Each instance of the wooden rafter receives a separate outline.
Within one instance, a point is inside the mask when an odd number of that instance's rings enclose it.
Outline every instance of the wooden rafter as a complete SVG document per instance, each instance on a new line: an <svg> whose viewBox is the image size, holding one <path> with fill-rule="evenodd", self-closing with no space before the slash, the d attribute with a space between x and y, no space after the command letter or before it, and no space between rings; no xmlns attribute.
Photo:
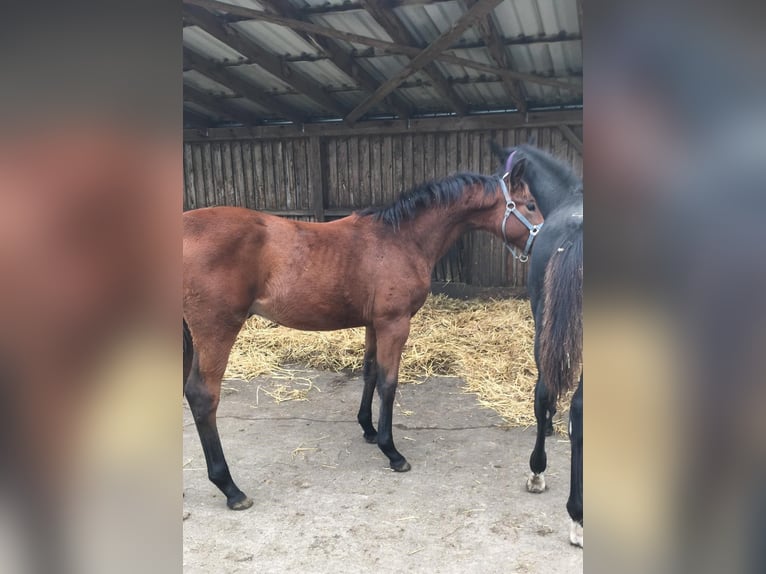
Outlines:
<svg viewBox="0 0 766 574"><path fill-rule="evenodd" d="M494 7L503 0L481 0L470 9L447 31L443 33L432 42L414 58L401 71L385 82L372 95L367 98L346 116L345 121L352 124L365 114L369 109L380 101L389 93L399 85L402 81L434 60L437 55L443 51L457 38L461 35L479 19L494 9Z"/></svg>
<svg viewBox="0 0 766 574"><path fill-rule="evenodd" d="M187 84L183 85L183 97L185 101L189 101L200 105L205 108L218 114L224 118L240 122L246 125L251 125L257 123L257 119L251 114L245 111L237 108L228 103L224 100L216 97L209 93Z"/></svg>
<svg viewBox="0 0 766 574"><path fill-rule="evenodd" d="M374 92L380 83L368 72L363 68L341 47L327 37L319 35L313 35L307 32L298 32L308 41L319 47L332 61L334 65L355 81L362 90ZM305 17L290 4L281 0L262 0L261 2L272 13L297 20L301 20ZM408 105L397 94L391 94L388 101L392 109L400 117L406 119L412 114Z"/></svg>
<svg viewBox="0 0 766 574"><path fill-rule="evenodd" d="M361 0L362 5L373 18L398 45L413 45L416 41L390 8L379 0ZM436 91L449 105L451 109L459 115L465 115L468 109L466 105L433 62L423 65L423 70L431 80Z"/></svg>
<svg viewBox="0 0 766 574"><path fill-rule="evenodd" d="M348 0L341 4L332 4L326 3L322 5L308 6L302 10L308 14L320 14L341 12L355 10L363 8L364 0L350 1ZM445 3L453 0L387 0L387 3L390 8L402 6L410 6Z"/></svg>
<svg viewBox="0 0 766 574"><path fill-rule="evenodd" d="M550 127L582 125L582 110L564 110L562 111L530 111L526 114L507 113L503 114L470 115L451 119L445 122L443 118L428 118L405 120L374 120L360 123L353 127L340 123L307 124L303 126L293 125L217 128L210 129L205 139L211 140L301 138L319 135L330 136L388 135L406 133L414 134L456 132L467 130L500 130L522 128ZM195 133L184 133L186 140L199 139Z"/></svg>
<svg viewBox="0 0 766 574"><path fill-rule="evenodd" d="M305 119L303 113L265 93L258 88L236 76L229 71L219 66L214 62L197 54L184 46L183 56L185 65L216 81L242 96L249 99L265 108L281 114L286 118L297 123L302 123Z"/></svg>
<svg viewBox="0 0 766 574"><path fill-rule="evenodd" d="M583 148L583 143L580 139L568 125L562 124L557 126L560 131L565 138L570 142L580 154L582 154Z"/></svg>
<svg viewBox="0 0 766 574"><path fill-rule="evenodd" d="M183 4L193 4L242 16L252 19L268 22L288 27L294 30L299 30L344 40L350 42L375 47L385 51L390 54L399 54L411 56L416 56L423 50L410 46L405 46L357 34L342 31L308 22L285 17L253 9L238 6L215 0L183 0ZM582 85L578 83L567 82L547 77L497 68L464 58L457 57L449 54L439 53L435 58L441 61L519 80L559 88L577 94L582 94Z"/></svg>
<svg viewBox="0 0 766 574"><path fill-rule="evenodd" d="M500 68L507 69L511 67L507 52L499 31L498 31L491 13L478 21L476 26L488 49L492 58ZM510 79L506 76L501 78L505 90L508 95L515 104L518 110L523 113L527 111L527 105L523 87L519 81ZM467 6L473 6L478 0L467 0Z"/></svg>
<svg viewBox="0 0 766 574"><path fill-rule="evenodd" d="M186 5L184 9L184 15L192 22L209 34L243 55L252 63L257 64L273 75L294 88L328 110L343 116L347 110L337 100L332 97L319 85L309 78L293 69L276 55L264 49L240 34L235 28L218 20L215 15L200 7Z"/></svg>
<svg viewBox="0 0 766 574"><path fill-rule="evenodd" d="M539 36L530 36L511 38L499 38L500 46L504 48L510 46L524 46L579 41L583 40L579 34L561 33L555 35ZM369 47L363 50L354 50L346 56L355 59L373 58L388 55L388 51L373 47ZM461 41L450 46L447 50L467 50L489 48L484 40L466 42ZM314 61L328 59L329 55L321 54L314 55L308 54L284 56L284 61L293 62ZM247 21L247 18L241 18L236 21ZM316 40L322 36L314 36Z"/></svg>

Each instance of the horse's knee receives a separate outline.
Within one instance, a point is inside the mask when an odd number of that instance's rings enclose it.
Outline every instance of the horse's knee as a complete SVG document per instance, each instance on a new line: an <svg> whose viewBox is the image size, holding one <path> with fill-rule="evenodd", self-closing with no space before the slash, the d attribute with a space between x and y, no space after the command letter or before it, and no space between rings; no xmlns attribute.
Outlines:
<svg viewBox="0 0 766 574"><path fill-rule="evenodd" d="M218 394L210 391L201 381L197 381L190 379L184 389L184 392L195 420L198 422L206 419L217 410L218 403L220 398Z"/></svg>
<svg viewBox="0 0 766 574"><path fill-rule="evenodd" d="M392 381L380 380L380 377L377 383L377 391L380 399L383 404L392 403L395 396L397 385L396 380Z"/></svg>

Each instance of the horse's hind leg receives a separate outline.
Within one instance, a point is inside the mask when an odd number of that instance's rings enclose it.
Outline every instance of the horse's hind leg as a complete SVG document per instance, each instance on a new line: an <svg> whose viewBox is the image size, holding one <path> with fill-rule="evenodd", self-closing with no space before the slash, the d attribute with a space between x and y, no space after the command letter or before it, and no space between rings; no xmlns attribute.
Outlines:
<svg viewBox="0 0 766 574"><path fill-rule="evenodd" d="M557 411L556 404L549 404L547 414L546 432L546 436L551 436L554 434L553 419Z"/></svg>
<svg viewBox="0 0 766 574"><path fill-rule="evenodd" d="M541 376L539 376L535 387L534 409L537 425L537 432L535 445L530 457L530 468L532 472L527 481L527 491L534 493L541 493L546 489L544 473L547 467L547 456L545 450L545 442L548 424L547 415L549 411L548 403L549 403L548 393Z"/></svg>
<svg viewBox="0 0 766 574"><path fill-rule="evenodd" d="M409 318L394 322L386 323L380 327L376 325L377 341L377 389L381 401L380 408L378 430L378 445L381 450L390 460L390 467L397 472L404 472L410 470L411 466L395 447L392 434L392 414L398 380L398 371L401 358L401 354L409 333Z"/></svg>
<svg viewBox="0 0 766 574"><path fill-rule="evenodd" d="M364 432L364 438L368 443L377 444L377 432L374 427L372 421L372 401L376 385L377 371L376 353L377 351L375 330L371 327L366 327L365 351L363 367L363 373L364 387L360 406L358 414L358 421Z"/></svg>
<svg viewBox="0 0 766 574"><path fill-rule="evenodd" d="M583 390L581 377L579 385L573 397L570 409L569 434L571 445L571 470L570 493L567 505L567 509L572 521L570 531L570 542L574 545L583 547L583 415Z"/></svg>
<svg viewBox="0 0 766 574"><path fill-rule="evenodd" d="M227 364L229 354L240 327L229 326L223 333L194 333L195 337L194 341L195 349L190 373L184 388L185 395L192 411L206 460L209 479L223 492L227 499L227 506L234 510L242 510L251 507L254 502L238 488L232 478L223 451L216 423L216 413L220 398L221 381Z"/></svg>

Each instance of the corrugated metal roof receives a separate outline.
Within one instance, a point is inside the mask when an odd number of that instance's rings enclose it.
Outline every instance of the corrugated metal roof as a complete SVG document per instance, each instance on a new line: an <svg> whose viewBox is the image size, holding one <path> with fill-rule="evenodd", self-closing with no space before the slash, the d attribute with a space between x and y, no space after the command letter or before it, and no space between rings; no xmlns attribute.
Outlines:
<svg viewBox="0 0 766 574"><path fill-rule="evenodd" d="M188 26L183 29L183 45L190 48L195 52L211 60L218 62L245 61L246 59L243 55L196 26Z"/></svg>
<svg viewBox="0 0 766 574"><path fill-rule="evenodd" d="M312 62L296 62L291 64L292 67L304 74L328 89L334 89L346 87L356 86L356 82L351 78L339 69L329 60L319 60Z"/></svg>
<svg viewBox="0 0 766 574"><path fill-rule="evenodd" d="M183 73L183 79L184 83L214 95L222 95L230 96L235 94L235 92L227 87L194 70L188 70Z"/></svg>
<svg viewBox="0 0 766 574"><path fill-rule="evenodd" d="M319 54L320 51L291 30L273 23L254 21L244 21L232 24L232 27L240 31L247 37L265 49L279 55Z"/></svg>
<svg viewBox="0 0 766 574"><path fill-rule="evenodd" d="M245 39L283 58L284 78L278 78L196 26L187 26L183 33L183 45L213 62L223 65L226 72L283 101L307 115L327 117L327 108L305 94L298 94L290 81L291 74L298 73L337 101L342 109L354 109L372 93L329 59L320 46L302 32L279 25L234 15L236 21L228 24ZM557 78L582 77L582 57L577 0L504 0L489 15L504 44L509 69L529 74ZM357 3L346 0L283 0L286 10L307 10L298 17L314 24L391 43L392 39L381 24ZM438 72L471 112L515 108L513 100L501 81L467 81L494 77L486 71L438 60L433 61ZM462 0L442 0L428 3L398 6L392 12L421 50L452 27L467 11ZM399 73L412 59L406 55L384 55L381 50L335 38L330 40L354 59L354 66L365 71L380 84ZM409 105L414 113L450 112L451 108L426 71L420 70L407 78L407 86L396 89L393 93ZM569 91L524 80L520 84L529 107L581 105L582 96ZM494 68L499 67L485 44L478 25L466 30L446 53ZM183 81L210 93L233 95L233 91L197 72L186 71ZM255 0L222 0L230 4L262 11L270 10ZM392 113L385 100L369 110L368 115ZM252 109L266 120L279 115ZM563 40L558 35L575 39Z"/></svg>

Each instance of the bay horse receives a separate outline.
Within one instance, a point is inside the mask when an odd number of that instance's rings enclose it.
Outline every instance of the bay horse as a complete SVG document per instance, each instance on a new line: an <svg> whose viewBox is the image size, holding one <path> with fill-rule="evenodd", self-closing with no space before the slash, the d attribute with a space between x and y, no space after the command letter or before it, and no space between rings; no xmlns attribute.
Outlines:
<svg viewBox="0 0 766 574"><path fill-rule="evenodd" d="M537 438L530 460L531 473L527 483L527 491L541 494L546 488L544 475L547 465L545 437L553 432L552 421L558 397L579 382L572 399L568 429L571 445L571 469L570 492L567 509L571 519L570 543L583 547L582 455L583 424L582 331L583 209L583 183L569 167L547 153L531 145L523 145L505 149L492 141L492 148L507 171L520 161L525 163L524 179L545 218L545 225L536 238L534 250L530 254L527 287L535 324L535 360L539 371L535 389L535 414L537 426Z"/></svg>
<svg viewBox="0 0 766 574"><path fill-rule="evenodd" d="M194 417L206 459L209 479L225 494L230 510L248 509L254 503L234 483L226 462L216 425L221 383L231 348L247 317L256 314L293 329L320 331L366 326L362 398L357 418L367 442L378 445L394 471L405 472L412 466L395 447L392 432L392 412L401 354L409 333L411 319L424 303L430 291L432 270L437 262L460 236L471 230L486 230L527 252L544 219L522 179L526 162L520 161L503 177L464 173L420 185L387 207L364 209L336 221L319 223L294 221L248 209L233 207L208 207L183 213L183 290L184 392ZM377 431L373 425L371 406L376 387L381 401Z"/></svg>

